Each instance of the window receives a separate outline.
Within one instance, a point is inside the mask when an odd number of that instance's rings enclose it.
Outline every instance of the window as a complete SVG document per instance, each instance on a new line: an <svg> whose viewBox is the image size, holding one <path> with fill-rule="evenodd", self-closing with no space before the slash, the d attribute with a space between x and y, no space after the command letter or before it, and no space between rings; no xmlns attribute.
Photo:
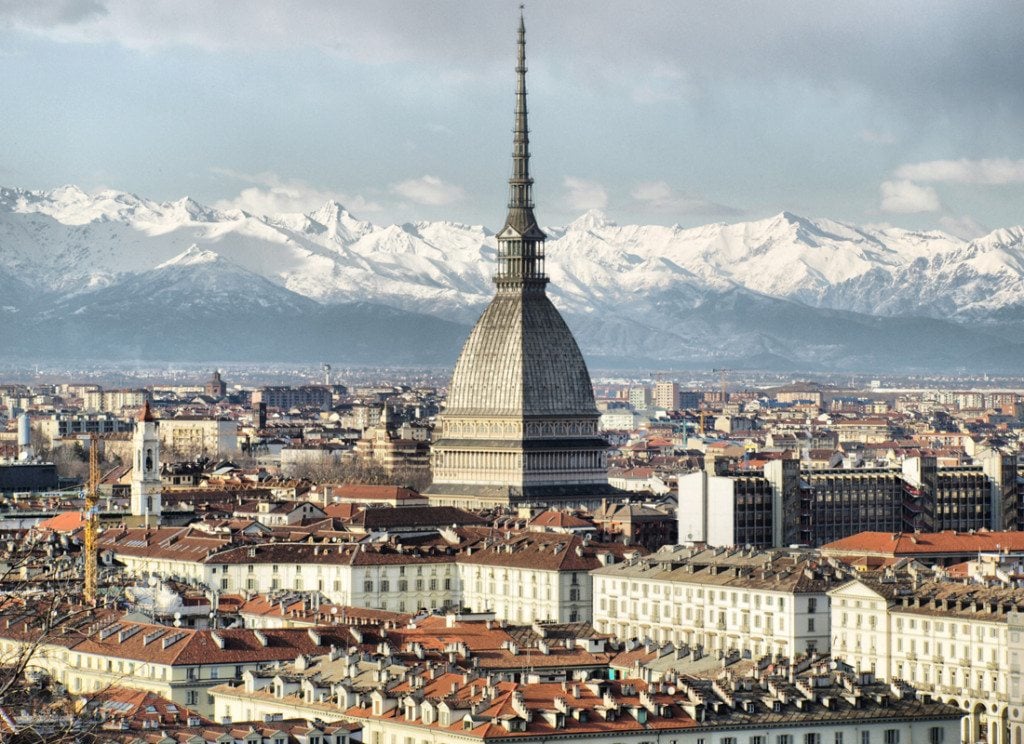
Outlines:
<svg viewBox="0 0 1024 744"><path fill-rule="evenodd" d="M808 599L808 613L816 613L817 605L817 598L812 597Z"/></svg>
<svg viewBox="0 0 1024 744"><path fill-rule="evenodd" d="M408 591L408 583L406 579L401 579L398 583L398 588L399 592L403 592L403 593Z"/></svg>
<svg viewBox="0 0 1024 744"><path fill-rule="evenodd" d="M186 704L191 706L198 704L198 691L191 690L187 692L186 700Z"/></svg>
<svg viewBox="0 0 1024 744"><path fill-rule="evenodd" d="M386 579L381 579L381 592L390 592L390 582Z"/></svg>
<svg viewBox="0 0 1024 744"><path fill-rule="evenodd" d="M719 740L719 744L736 744L736 737L723 737Z"/></svg>
<svg viewBox="0 0 1024 744"><path fill-rule="evenodd" d="M364 580L364 592L368 593L373 592L373 580Z"/></svg>
<svg viewBox="0 0 1024 744"><path fill-rule="evenodd" d="M897 729L886 729L884 733L884 744L899 744L900 738L900 731Z"/></svg>
<svg viewBox="0 0 1024 744"><path fill-rule="evenodd" d="M815 619L813 618L808 618L808 632L815 632Z"/></svg>
<svg viewBox="0 0 1024 744"><path fill-rule="evenodd" d="M944 737L944 729L941 727L931 727L929 730L929 744L942 744Z"/></svg>
<svg viewBox="0 0 1024 744"><path fill-rule="evenodd" d="M840 732L835 732L834 737L834 744L843 744L843 732L839 731Z"/></svg>
<svg viewBox="0 0 1024 744"><path fill-rule="evenodd" d="M765 744L764 739L765 737L759 735L757 736L753 736L749 738L749 744Z"/></svg>
<svg viewBox="0 0 1024 744"><path fill-rule="evenodd" d="M792 744L793 736L786 734L776 736L776 744Z"/></svg>
<svg viewBox="0 0 1024 744"><path fill-rule="evenodd" d="M821 737L819 733L806 733L804 736L804 744L820 744Z"/></svg>

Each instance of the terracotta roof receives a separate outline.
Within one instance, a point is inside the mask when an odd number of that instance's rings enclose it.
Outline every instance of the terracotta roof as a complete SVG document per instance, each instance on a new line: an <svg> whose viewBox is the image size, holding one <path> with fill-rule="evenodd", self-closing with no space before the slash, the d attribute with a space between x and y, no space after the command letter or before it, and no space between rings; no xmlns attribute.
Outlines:
<svg viewBox="0 0 1024 744"><path fill-rule="evenodd" d="M565 511L549 510L536 516L530 523L532 526L547 527L570 528L594 528L593 523L570 513Z"/></svg>
<svg viewBox="0 0 1024 744"><path fill-rule="evenodd" d="M1002 550L1019 551L1024 550L1024 531L989 531L967 532L947 530L935 533L862 532L822 546L822 553L828 555L848 555L869 554L891 556L907 555L952 554L970 555L980 552L994 552Z"/></svg>
<svg viewBox="0 0 1024 744"><path fill-rule="evenodd" d="M74 532L80 529L84 526L84 519L81 512L77 511L63 512L38 523L35 528L38 531L67 532Z"/></svg>
<svg viewBox="0 0 1024 744"><path fill-rule="evenodd" d="M415 490L398 486L382 485L344 484L331 487L331 492L333 496L350 500L363 500L367 501L420 499L425 498Z"/></svg>
<svg viewBox="0 0 1024 744"><path fill-rule="evenodd" d="M180 629L159 625L126 621L122 620L100 629L74 646L75 651L174 666L224 663L233 664L292 660L300 654L320 654L329 652L331 644L341 646L350 642L351 638L346 628L322 628L317 630L319 643L314 641L314 633L305 629L266 629L260 630L240 629L202 630Z"/></svg>
<svg viewBox="0 0 1024 744"><path fill-rule="evenodd" d="M330 517L345 520L349 520L359 512L363 507L350 502L345 503L331 504L323 508L326 514Z"/></svg>
<svg viewBox="0 0 1024 744"><path fill-rule="evenodd" d="M122 687L111 687L89 695L88 706L101 712L107 721L126 722L131 730L139 730L153 726L157 728L192 723L199 725L207 725L214 722L199 715L193 711L153 692Z"/></svg>

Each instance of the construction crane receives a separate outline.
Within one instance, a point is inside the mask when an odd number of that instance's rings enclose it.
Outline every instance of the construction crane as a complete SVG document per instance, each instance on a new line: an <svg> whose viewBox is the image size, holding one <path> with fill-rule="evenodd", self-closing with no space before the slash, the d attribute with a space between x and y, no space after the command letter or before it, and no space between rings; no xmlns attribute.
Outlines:
<svg viewBox="0 0 1024 744"><path fill-rule="evenodd" d="M97 554L98 528L98 508L100 475L99 456L99 436L93 432L90 437L89 468L89 482L84 504L85 516L84 565L84 601L86 605L93 606L97 604L98 570Z"/></svg>

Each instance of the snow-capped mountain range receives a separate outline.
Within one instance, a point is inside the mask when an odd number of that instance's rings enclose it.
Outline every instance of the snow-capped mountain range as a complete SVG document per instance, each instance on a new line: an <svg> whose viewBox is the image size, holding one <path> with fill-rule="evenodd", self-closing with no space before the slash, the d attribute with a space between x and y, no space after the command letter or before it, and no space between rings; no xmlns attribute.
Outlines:
<svg viewBox="0 0 1024 744"><path fill-rule="evenodd" d="M239 359L332 358L362 362L451 362L468 328L491 296L496 244L492 230L448 221L383 226L360 220L332 201L312 213L265 216L209 208L187 198L163 204L114 190L90 194L70 185L48 192L0 188L0 343L27 356ZM764 366L882 369L982 367L1015 369L1024 358L1024 228L1012 226L969 242L944 233L861 227L786 213L755 221L687 228L646 225L618 226L598 212L588 212L567 226L546 228L549 293L568 319L588 357L595 363ZM369 334L357 355L350 331L361 323ZM143 320L155 321L160 340L146 339Z"/></svg>

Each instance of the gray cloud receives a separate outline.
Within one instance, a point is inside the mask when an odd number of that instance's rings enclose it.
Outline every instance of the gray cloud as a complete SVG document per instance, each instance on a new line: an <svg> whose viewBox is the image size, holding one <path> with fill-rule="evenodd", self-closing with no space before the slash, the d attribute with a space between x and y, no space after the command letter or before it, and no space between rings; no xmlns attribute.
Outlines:
<svg viewBox="0 0 1024 744"><path fill-rule="evenodd" d="M106 10L101 0L47 0L36 2L21 0L0 0L0 27L7 26L35 30L46 30L64 26L75 25L91 19L96 19L106 15Z"/></svg>
<svg viewBox="0 0 1024 744"><path fill-rule="evenodd" d="M1019 64L1020 5L1010 0L921 0L820 3L800 1L718 3L653 1L625 6L618 3L568 0L527 9L529 36L539 42L533 64L570 72L585 84L607 84L606 69L619 70L622 78L639 81L630 93L640 102L674 97L699 86L711 91L720 80L805 80L827 91L867 91L925 116L935 116L934 105L986 100L998 109L1021 110L1024 99L1024 66ZM0 17L27 29L66 41L111 41L142 49L180 45L239 50L313 47L372 63L412 60L475 74L505 68L507 48L495 54L494 39L510 39L515 9L501 0L438 0L428 3L309 0L287 3L211 3L198 0L105 0L72 0L40 4L0 0Z"/></svg>

